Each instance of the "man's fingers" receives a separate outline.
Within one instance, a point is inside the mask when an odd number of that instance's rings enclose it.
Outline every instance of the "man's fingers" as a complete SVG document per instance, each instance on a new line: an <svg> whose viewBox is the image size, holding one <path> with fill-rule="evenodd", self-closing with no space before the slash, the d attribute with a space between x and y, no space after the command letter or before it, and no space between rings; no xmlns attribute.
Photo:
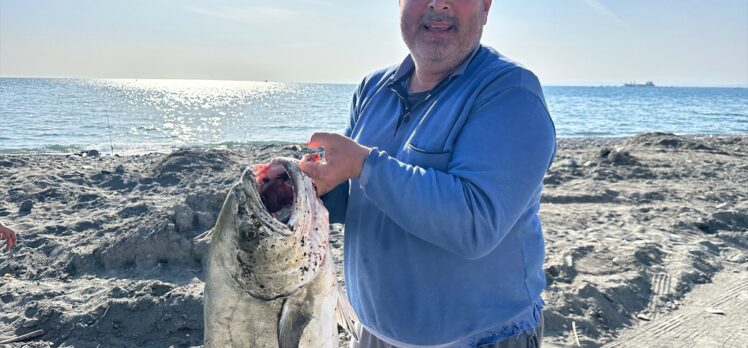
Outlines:
<svg viewBox="0 0 748 348"><path fill-rule="evenodd" d="M312 162L306 161L301 161L300 164L301 170L307 175L312 178L315 182L324 181L326 182L330 180L330 172L332 169L330 166L329 162L325 161Z"/></svg>
<svg viewBox="0 0 748 348"><path fill-rule="evenodd" d="M321 156L320 154L315 152L316 153L310 153L306 154L303 156L301 161L304 162L309 162L316 163L320 161L321 160Z"/></svg>
<svg viewBox="0 0 748 348"><path fill-rule="evenodd" d="M306 158L310 155L305 155L299 165L302 171L307 175L313 179L317 179L319 176L319 170L320 162L314 162Z"/></svg>
<svg viewBox="0 0 748 348"><path fill-rule="evenodd" d="M311 148L323 147L328 148L332 142L335 137L340 136L334 133L322 132L317 132L312 135L309 142L307 146Z"/></svg>
<svg viewBox="0 0 748 348"><path fill-rule="evenodd" d="M326 134L328 133L320 132L316 132L310 137L310 141L308 142L307 146L311 148L315 148L323 146L324 138L325 140L327 136Z"/></svg>
<svg viewBox="0 0 748 348"><path fill-rule="evenodd" d="M303 155L300 161L300 165L304 171L305 166L307 169L311 165L320 163L321 157L318 153L309 153L304 155Z"/></svg>
<svg viewBox="0 0 748 348"><path fill-rule="evenodd" d="M0 227L0 239L5 238L6 240L6 246L5 250L7 251L11 249L10 248L16 244L17 237L14 231L4 227Z"/></svg>
<svg viewBox="0 0 748 348"><path fill-rule="evenodd" d="M317 190L317 195L321 196L327 193L330 189L329 185L322 176L325 170L327 170L327 163L319 161L315 162L309 161L307 156L305 155L300 164L301 171L311 178Z"/></svg>

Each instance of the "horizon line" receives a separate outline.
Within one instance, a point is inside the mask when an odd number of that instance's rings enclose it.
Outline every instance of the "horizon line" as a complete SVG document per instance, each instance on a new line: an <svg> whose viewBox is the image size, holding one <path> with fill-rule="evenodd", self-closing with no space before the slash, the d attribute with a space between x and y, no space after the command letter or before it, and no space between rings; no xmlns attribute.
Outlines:
<svg viewBox="0 0 748 348"><path fill-rule="evenodd" d="M59 76L24 76L0 75L0 79L59 79L82 80L161 80L194 81L215 81L238 82L278 83L318 84L358 85L358 82L352 82L348 81L344 82L337 81L333 82L291 81L259 80L227 79L203 78L158 78L148 77L144 78L136 77L81 77ZM626 83L630 83L631 81L623 82L566 82L540 83L545 87L622 87ZM748 83L743 84L656 84L655 88L661 87L662 88L672 87L683 88L748 88Z"/></svg>

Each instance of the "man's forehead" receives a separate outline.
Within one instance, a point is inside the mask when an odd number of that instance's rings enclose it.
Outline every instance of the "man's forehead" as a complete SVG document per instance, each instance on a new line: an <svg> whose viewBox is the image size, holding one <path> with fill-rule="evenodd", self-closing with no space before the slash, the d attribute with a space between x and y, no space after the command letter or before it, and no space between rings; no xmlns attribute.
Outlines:
<svg viewBox="0 0 748 348"><path fill-rule="evenodd" d="M458 4L469 3L480 4L484 6L486 9L490 8L492 1L493 0L447 0L444 2L455 3L460 3ZM399 0L398 2L400 7L401 7L406 3L411 3L418 2L427 3L435 1L433 0Z"/></svg>

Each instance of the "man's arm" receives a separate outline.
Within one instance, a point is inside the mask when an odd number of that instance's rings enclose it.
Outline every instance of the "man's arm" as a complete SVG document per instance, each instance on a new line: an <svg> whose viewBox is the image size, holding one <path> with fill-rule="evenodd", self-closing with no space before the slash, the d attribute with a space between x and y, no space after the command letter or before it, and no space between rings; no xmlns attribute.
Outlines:
<svg viewBox="0 0 748 348"><path fill-rule="evenodd" d="M475 109L463 127L453 149L452 159L446 172L406 164L376 149L366 156L360 178L360 183L368 199L405 230L418 237L466 258L479 258L494 249L530 205L533 196L537 194L555 149L555 138L553 125L543 103L537 96L522 88L512 88L497 95ZM360 154L359 145L349 140L352 144L336 144L339 150L352 154ZM353 159L346 165L354 165L358 159ZM322 171L338 167L332 165Z"/></svg>

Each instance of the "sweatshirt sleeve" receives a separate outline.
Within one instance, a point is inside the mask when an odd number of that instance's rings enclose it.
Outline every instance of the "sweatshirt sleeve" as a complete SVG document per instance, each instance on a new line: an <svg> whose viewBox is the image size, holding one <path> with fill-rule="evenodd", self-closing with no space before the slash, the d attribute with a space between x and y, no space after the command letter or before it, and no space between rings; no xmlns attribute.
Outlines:
<svg viewBox="0 0 748 348"><path fill-rule="evenodd" d="M359 183L365 195L391 219L409 233L467 259L481 258L495 248L512 228L521 215L531 206L542 185L544 175L549 166L555 150L555 129L542 100L527 89L516 87L499 93L473 109L455 141L446 172L415 166L402 162L375 148L365 161Z"/></svg>
<svg viewBox="0 0 748 348"><path fill-rule="evenodd" d="M345 181L323 196L322 195L321 199L329 214L329 223L345 223L345 217L347 210L347 205L349 193L349 181Z"/></svg>

